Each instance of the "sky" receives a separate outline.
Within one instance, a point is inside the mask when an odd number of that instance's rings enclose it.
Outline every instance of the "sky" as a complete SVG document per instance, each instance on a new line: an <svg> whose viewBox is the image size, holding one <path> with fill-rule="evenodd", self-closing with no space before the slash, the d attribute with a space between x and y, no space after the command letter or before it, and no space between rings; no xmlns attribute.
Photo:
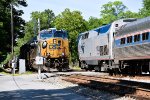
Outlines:
<svg viewBox="0 0 150 100"><path fill-rule="evenodd" d="M31 12L36 11L44 11L45 9L49 9L53 11L55 14L56 15L60 14L62 12L67 8L68 8L72 11L74 10L78 10L82 12L82 17L83 15L84 19L88 20L90 16L91 16L95 17L100 18L100 12L102 5L108 3L110 1L116 1L114 0L26 0L28 5L27 7L19 7L20 10L21 8L24 12L23 16L22 17L27 21L31 20L30 19ZM142 8L143 4L142 6L142 0L119 0L123 2L123 4L127 6L128 10L135 12L138 12L140 8Z"/></svg>

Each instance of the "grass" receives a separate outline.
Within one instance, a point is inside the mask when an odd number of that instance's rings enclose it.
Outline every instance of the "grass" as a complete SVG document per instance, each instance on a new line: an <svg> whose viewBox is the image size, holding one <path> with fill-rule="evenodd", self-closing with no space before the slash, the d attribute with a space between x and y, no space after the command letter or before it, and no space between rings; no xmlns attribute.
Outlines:
<svg viewBox="0 0 150 100"><path fill-rule="evenodd" d="M24 73L22 74L28 74L26 75L30 74L33 74L33 72L31 71L27 71Z"/></svg>
<svg viewBox="0 0 150 100"><path fill-rule="evenodd" d="M76 70L80 70L82 69L78 66L74 66L72 67L71 68L71 69Z"/></svg>
<svg viewBox="0 0 150 100"><path fill-rule="evenodd" d="M14 76L27 75L33 74L34 73L30 71L26 71L26 72L22 74L16 73L15 72ZM0 72L0 74L8 75L12 75L14 74L4 72Z"/></svg>
<svg viewBox="0 0 150 100"><path fill-rule="evenodd" d="M0 74L9 75L10 75L10 73L2 72L0 72Z"/></svg>

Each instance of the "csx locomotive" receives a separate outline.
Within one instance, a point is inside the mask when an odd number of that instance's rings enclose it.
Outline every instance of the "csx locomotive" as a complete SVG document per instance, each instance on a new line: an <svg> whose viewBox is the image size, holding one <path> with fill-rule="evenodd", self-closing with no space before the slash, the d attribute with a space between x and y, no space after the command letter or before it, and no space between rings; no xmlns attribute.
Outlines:
<svg viewBox="0 0 150 100"><path fill-rule="evenodd" d="M150 72L150 17L146 17L148 18L139 19L135 19L131 18L127 19L121 19L113 22L113 23L99 27L95 29L79 34L78 39L78 47L79 59L81 68L88 70L91 69L95 69L95 71L103 71L128 73L137 74L141 74L142 72L146 72L146 73Z"/></svg>
<svg viewBox="0 0 150 100"><path fill-rule="evenodd" d="M63 30L56 30L56 28L51 28L47 30L43 30L39 33L38 38L38 39L40 46L40 54L43 58L44 56L44 62L45 66L51 68L55 68L60 71L65 70L67 70L69 67L69 62L68 57L69 59L69 45L67 32Z"/></svg>

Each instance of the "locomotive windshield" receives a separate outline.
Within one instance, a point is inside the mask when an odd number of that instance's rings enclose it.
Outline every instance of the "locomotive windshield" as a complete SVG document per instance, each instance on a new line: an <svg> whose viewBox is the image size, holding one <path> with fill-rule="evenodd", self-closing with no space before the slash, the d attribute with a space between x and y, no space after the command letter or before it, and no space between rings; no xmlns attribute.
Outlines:
<svg viewBox="0 0 150 100"><path fill-rule="evenodd" d="M40 35L40 39L47 39L53 36L53 35L51 31L43 31L45 32L41 32Z"/></svg>
<svg viewBox="0 0 150 100"><path fill-rule="evenodd" d="M81 34L80 34L77 39L77 43L79 43L79 41L82 36Z"/></svg>
<svg viewBox="0 0 150 100"><path fill-rule="evenodd" d="M67 33L62 31L57 31L54 33L54 37L68 38L67 37Z"/></svg>

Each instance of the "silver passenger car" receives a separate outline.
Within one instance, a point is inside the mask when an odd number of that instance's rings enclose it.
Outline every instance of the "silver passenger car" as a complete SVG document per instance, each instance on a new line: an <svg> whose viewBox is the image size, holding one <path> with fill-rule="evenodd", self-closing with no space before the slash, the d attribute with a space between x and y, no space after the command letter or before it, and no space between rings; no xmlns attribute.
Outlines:
<svg viewBox="0 0 150 100"><path fill-rule="evenodd" d="M114 56L115 60L118 60L120 65L120 69L127 69L126 72L130 72L131 71L137 74L141 74L142 72L149 73L150 75L150 17L145 17L147 18L139 19L138 20L123 26L121 29L119 29L114 39L115 39L114 42L115 45L114 50Z"/></svg>

